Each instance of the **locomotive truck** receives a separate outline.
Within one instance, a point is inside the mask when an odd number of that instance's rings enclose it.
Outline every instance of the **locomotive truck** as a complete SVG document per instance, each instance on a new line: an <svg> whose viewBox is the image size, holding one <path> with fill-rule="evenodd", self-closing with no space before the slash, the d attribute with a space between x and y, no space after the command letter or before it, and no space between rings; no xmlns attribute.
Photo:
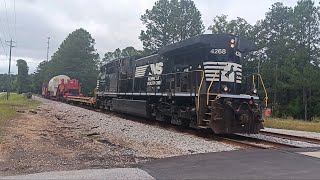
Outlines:
<svg viewBox="0 0 320 180"><path fill-rule="evenodd" d="M231 34L204 34L178 42L160 48L157 53L146 57L131 57L112 60L101 66L97 81L95 103L97 107L123 113L130 114L160 121L165 121L182 126L201 129L206 129L211 128L216 134L241 133L258 133L263 128L262 109L261 103L257 93L258 81L264 87L262 79L259 74L253 74L249 76L243 76L241 61L242 56L249 52L257 50L255 43ZM267 103L267 95L265 90L265 103Z"/></svg>

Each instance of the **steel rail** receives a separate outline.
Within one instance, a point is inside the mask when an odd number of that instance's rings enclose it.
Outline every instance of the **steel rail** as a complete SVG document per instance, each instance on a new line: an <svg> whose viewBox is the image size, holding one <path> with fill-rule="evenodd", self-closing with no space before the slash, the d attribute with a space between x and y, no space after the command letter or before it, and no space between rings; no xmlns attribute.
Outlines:
<svg viewBox="0 0 320 180"><path fill-rule="evenodd" d="M313 138L301 136L292 135L280 133L265 131L260 131L260 134L268 136L271 136L279 138L292 140L305 142L313 144L319 144L320 146L320 139Z"/></svg>
<svg viewBox="0 0 320 180"><path fill-rule="evenodd" d="M244 144L248 144L254 146L255 146L262 149L271 149L288 148L301 148L298 146L277 142L261 139L247 136L238 134L231 134L229 135L228 135L224 138L230 139L234 141L237 141Z"/></svg>

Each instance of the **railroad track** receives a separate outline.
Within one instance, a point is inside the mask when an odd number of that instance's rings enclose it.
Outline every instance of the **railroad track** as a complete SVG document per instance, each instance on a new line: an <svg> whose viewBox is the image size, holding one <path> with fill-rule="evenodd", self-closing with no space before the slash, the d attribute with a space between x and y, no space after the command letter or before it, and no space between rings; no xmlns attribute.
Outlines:
<svg viewBox="0 0 320 180"><path fill-rule="evenodd" d="M261 131L260 134L264 135L269 136L285 139L287 139L297 141L308 142L306 143L316 144L320 145L320 139L311 138L307 137L293 135L278 133L265 131Z"/></svg>
<svg viewBox="0 0 320 180"><path fill-rule="evenodd" d="M80 105L76 105L76 106L84 108L98 112L110 115L114 115L123 118L131 120L150 125L159 127L159 128L171 131L175 131L181 133L197 136L205 139L209 141L217 141L237 146L243 149L265 149L288 148L298 148L297 146L286 144L270 141L255 138L251 137L233 134L231 135L215 135L211 129L207 130L200 129L198 130L192 129L188 129L168 123L156 121L151 121L144 118L140 118L135 116L122 114L120 113L107 111L86 106Z"/></svg>
<svg viewBox="0 0 320 180"><path fill-rule="evenodd" d="M246 147L260 149L270 149L289 148L301 148L298 146L277 142L265 140L247 136L236 134L230 134L232 135L227 135L222 137L228 141L233 142L239 145L241 146L239 147Z"/></svg>
<svg viewBox="0 0 320 180"><path fill-rule="evenodd" d="M98 112L105 114L112 115L127 119L154 126L164 129L192 135L204 138L210 141L217 141L237 146L243 149L268 149L291 148L300 148L293 145L285 144L277 142L269 141L251 137L241 135L237 134L225 135L216 135L210 130L206 130L184 129L179 126L174 125L163 122L146 120L146 118L140 118L135 116L129 115L97 109L93 108L93 107L80 104L75 104L71 103L71 105L79 107Z"/></svg>

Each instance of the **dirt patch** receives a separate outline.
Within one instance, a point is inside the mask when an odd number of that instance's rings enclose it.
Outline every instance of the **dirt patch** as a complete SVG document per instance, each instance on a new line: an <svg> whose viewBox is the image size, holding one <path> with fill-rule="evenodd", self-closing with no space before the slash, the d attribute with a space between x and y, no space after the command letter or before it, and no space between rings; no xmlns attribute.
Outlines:
<svg viewBox="0 0 320 180"><path fill-rule="evenodd" d="M0 176L24 174L34 173L48 171L69 170L95 168L126 167L131 167L140 162L151 160L151 158L140 157L136 156L134 150L126 147L111 143L108 139L96 139L94 135L86 136L92 132L84 126L80 126L75 123L68 120L68 116L74 116L69 114L54 114L49 107L37 109L37 113L22 113L16 118L9 121L2 129L3 130L0 145Z"/></svg>

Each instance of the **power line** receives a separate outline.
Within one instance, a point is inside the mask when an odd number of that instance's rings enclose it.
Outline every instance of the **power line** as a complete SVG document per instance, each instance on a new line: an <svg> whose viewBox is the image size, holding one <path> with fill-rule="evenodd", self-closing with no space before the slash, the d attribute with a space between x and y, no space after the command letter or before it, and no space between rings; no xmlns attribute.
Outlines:
<svg viewBox="0 0 320 180"><path fill-rule="evenodd" d="M5 8L6 12L5 10L6 15L7 27L9 35L11 38L12 40L13 36L10 29L8 17L7 8L6 4L6 0L2 0L4 1Z"/></svg>
<svg viewBox="0 0 320 180"><path fill-rule="evenodd" d="M7 57L8 56L6 50L5 51L4 45L1 39L1 36L0 38L0 42L6 56Z"/></svg>
<svg viewBox="0 0 320 180"><path fill-rule="evenodd" d="M15 40L17 38L16 35L16 11L15 4L15 0L14 1L14 26Z"/></svg>
<svg viewBox="0 0 320 180"><path fill-rule="evenodd" d="M4 28L2 25L1 20L1 15L0 17L0 26L1 30L3 33L3 38L6 39L7 39L6 36ZM6 56L7 56L7 53L4 47L4 43L2 41L0 36L0 41Z"/></svg>
<svg viewBox="0 0 320 180"><path fill-rule="evenodd" d="M47 42L47 63L49 59L49 46L50 40L49 42L50 38L51 37L46 38L48 39Z"/></svg>

